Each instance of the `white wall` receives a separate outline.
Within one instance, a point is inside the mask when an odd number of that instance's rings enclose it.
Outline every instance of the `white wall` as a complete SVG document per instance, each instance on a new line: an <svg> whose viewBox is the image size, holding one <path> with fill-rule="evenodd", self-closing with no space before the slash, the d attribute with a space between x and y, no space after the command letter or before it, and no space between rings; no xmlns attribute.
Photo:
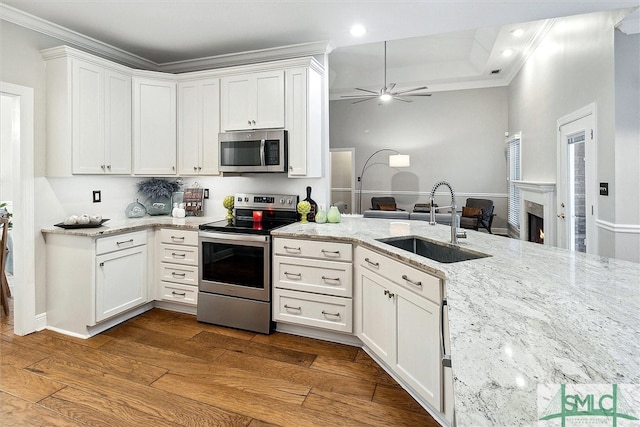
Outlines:
<svg viewBox="0 0 640 427"><path fill-rule="evenodd" d="M556 182L557 119L593 103L597 105L597 182L609 182L610 196L598 196L598 219L614 223L616 216L616 158L614 48L614 26L623 15L617 13L597 13L558 19L542 42L524 65L509 87L509 132L522 132L522 180ZM615 234L599 227L599 254L615 258ZM626 165L638 169L637 158L628 160Z"/></svg>
<svg viewBox="0 0 640 427"><path fill-rule="evenodd" d="M615 185L613 189L615 193L615 221L617 230L615 242L615 254L616 258L640 262L640 80L640 34L627 35L616 30L615 35L615 140Z"/></svg>
<svg viewBox="0 0 640 427"><path fill-rule="evenodd" d="M388 152L379 153L371 161L364 175L363 200L363 209L369 208L371 195L393 195L400 208L411 210L414 204L428 202L428 196L434 184L442 179L450 182L456 192L457 205L462 206L468 196L494 199L497 216L493 223L496 228L506 228L506 167L504 135L508 128L507 110L508 100L508 88L485 89L443 92L438 92L427 98L414 98L412 103L392 102L382 105L376 100L355 104L347 100L330 101L330 118L331 122L330 139L331 148L355 148L356 163L355 176L359 176L367 158L378 149L390 148L411 156L410 168L393 169L388 166ZM445 195L446 189L441 187L436 202L441 205L449 204L450 197Z"/></svg>

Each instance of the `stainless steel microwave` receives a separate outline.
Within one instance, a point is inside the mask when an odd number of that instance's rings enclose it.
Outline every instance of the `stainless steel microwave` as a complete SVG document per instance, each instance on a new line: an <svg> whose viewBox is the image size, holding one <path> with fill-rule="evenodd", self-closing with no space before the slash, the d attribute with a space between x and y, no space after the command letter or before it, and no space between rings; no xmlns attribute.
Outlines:
<svg viewBox="0 0 640 427"><path fill-rule="evenodd" d="M287 172L287 130L277 129L279 130L265 130L219 133L219 171L224 172L249 173L259 172L280 173Z"/></svg>

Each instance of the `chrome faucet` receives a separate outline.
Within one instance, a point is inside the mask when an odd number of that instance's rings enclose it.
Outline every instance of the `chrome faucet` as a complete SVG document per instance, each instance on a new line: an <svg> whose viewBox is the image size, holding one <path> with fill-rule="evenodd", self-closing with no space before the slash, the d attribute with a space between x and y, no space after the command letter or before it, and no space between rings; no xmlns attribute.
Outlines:
<svg viewBox="0 0 640 427"><path fill-rule="evenodd" d="M432 189L430 195L430 224L435 226L435 215L434 198L436 190L441 186L444 185L448 187L451 195L451 205L449 206L437 207L440 209L451 208L451 244L458 244L458 238L466 238L467 236L465 231L458 231L456 224L456 210L454 190L448 182L444 181L440 181L435 184Z"/></svg>

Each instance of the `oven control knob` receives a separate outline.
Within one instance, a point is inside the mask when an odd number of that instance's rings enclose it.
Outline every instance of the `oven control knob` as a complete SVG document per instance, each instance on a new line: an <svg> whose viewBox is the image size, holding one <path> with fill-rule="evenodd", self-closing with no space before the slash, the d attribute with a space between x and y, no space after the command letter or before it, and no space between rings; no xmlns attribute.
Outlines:
<svg viewBox="0 0 640 427"><path fill-rule="evenodd" d="M288 199L287 202L287 204L292 205L293 202L292 199Z"/></svg>
<svg viewBox="0 0 640 427"><path fill-rule="evenodd" d="M285 200L284 199L280 199L279 203L281 204L281 205L285 203Z"/></svg>
<svg viewBox="0 0 640 427"><path fill-rule="evenodd" d="M249 202L249 198L247 197L245 197L244 200L245 202Z"/></svg>
<svg viewBox="0 0 640 427"><path fill-rule="evenodd" d="M242 202L242 197L238 197L237 200L238 202Z"/></svg>

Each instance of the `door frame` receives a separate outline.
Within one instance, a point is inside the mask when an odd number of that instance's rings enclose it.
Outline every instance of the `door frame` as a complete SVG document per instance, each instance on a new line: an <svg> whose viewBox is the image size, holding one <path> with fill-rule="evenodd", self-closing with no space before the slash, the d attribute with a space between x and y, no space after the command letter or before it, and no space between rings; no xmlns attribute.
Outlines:
<svg viewBox="0 0 640 427"><path fill-rule="evenodd" d="M351 214L355 213L356 188L355 185L356 183L354 171L355 171L355 148L330 148L329 159L329 197L326 209L327 211L331 203L331 193L333 188L333 184L331 180L332 167L331 160L331 152L351 152L351 200L349 200Z"/></svg>
<svg viewBox="0 0 640 427"><path fill-rule="evenodd" d="M12 150L13 163L12 178L14 190L14 212L13 221L15 225L13 242L14 256L14 288L13 292L14 304L14 334L23 335L36 331L35 296L35 241L34 176L34 92L33 88L13 84L0 81L0 94L13 99L14 114L19 114L20 127L18 137L11 143L18 144L18 149Z"/></svg>
<svg viewBox="0 0 640 427"><path fill-rule="evenodd" d="M566 186L566 182L561 182L562 177L566 177L567 165L562 164L563 154L565 147L565 142L562 137L562 127L582 119L590 117L593 135L588 134L585 137L587 141L592 141L592 144L585 145L585 151L586 171L585 181L587 185L586 190L586 196L592 209L592 214L587 216L587 253L594 254L599 254L598 239L598 235L596 222L598 217L598 199L596 190L597 176L598 178L597 167L598 137L597 126L597 107L596 103L591 103L557 120L557 157L556 212L558 216L561 214L561 207L564 200L560 200L561 196L560 188L561 184ZM561 227L556 223L557 234L556 239L558 247L561 237ZM564 239L566 240L566 226Z"/></svg>

